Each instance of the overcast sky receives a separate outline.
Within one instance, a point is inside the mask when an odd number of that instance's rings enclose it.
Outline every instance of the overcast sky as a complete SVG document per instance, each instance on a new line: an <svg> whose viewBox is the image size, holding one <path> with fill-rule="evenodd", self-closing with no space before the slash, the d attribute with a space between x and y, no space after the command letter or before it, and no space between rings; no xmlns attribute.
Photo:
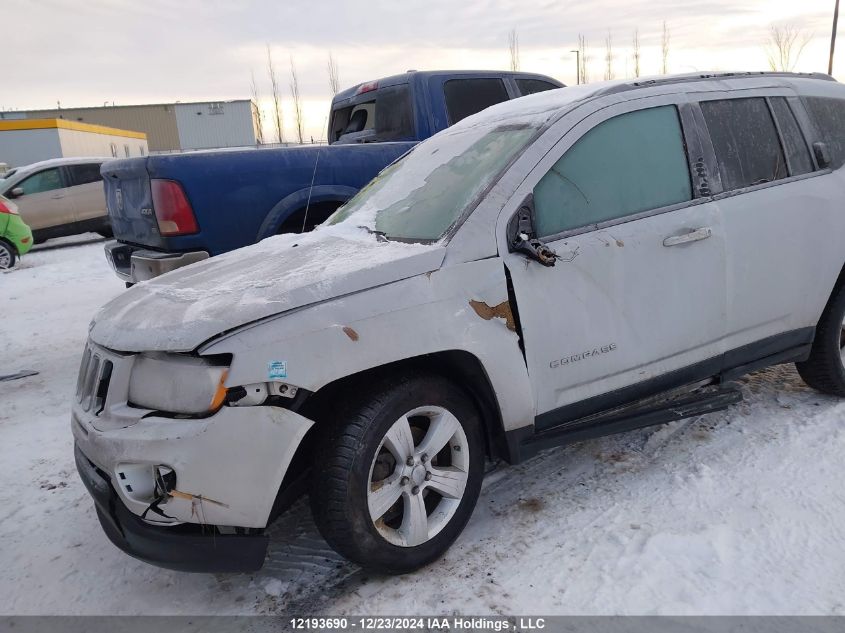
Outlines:
<svg viewBox="0 0 845 633"><path fill-rule="evenodd" d="M24 109L97 105L249 98L250 73L254 71L265 109L270 92L265 49L270 45L289 109L289 59L295 60L305 107L307 135L322 138L330 96L326 65L329 50L339 64L341 87L412 69L467 68L508 69L508 32L515 28L519 38L521 70L548 74L566 83L575 83L575 54L579 32L587 37L591 60L587 68L592 82L604 77L605 38L612 36L615 76L632 75L631 42L634 29L640 30L643 75L659 72L660 33L665 19L671 32L669 66L671 72L702 70L767 70L765 43L770 25L794 24L810 37L796 70L826 72L834 0L687 0L581 0L574 2L543 0L263 0L1 0L3 58L0 109ZM834 74L845 77L845 38L836 54Z"/></svg>

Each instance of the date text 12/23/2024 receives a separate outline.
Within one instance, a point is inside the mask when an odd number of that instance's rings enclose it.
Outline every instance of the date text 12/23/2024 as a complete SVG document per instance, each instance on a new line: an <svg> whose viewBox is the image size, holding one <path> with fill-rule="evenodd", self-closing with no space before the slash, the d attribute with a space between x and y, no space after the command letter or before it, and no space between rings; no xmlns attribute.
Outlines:
<svg viewBox="0 0 845 633"><path fill-rule="evenodd" d="M291 627L296 630L319 630L406 631L410 632L439 630L448 631L531 631L545 629L545 619L532 617L507 617L503 616L493 617L466 617L460 616L438 617L371 617L362 616L353 618L341 617L296 617L290 619Z"/></svg>

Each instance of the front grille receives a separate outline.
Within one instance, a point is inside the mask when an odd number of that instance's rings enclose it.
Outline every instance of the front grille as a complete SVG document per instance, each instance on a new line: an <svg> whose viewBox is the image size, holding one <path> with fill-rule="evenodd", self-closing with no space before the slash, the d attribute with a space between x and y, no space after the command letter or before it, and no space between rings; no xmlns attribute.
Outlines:
<svg viewBox="0 0 845 633"><path fill-rule="evenodd" d="M93 414L98 415L103 409L113 369L113 363L100 352L94 349L90 345L86 345L81 364L77 384L76 397L83 410L87 412L93 410Z"/></svg>

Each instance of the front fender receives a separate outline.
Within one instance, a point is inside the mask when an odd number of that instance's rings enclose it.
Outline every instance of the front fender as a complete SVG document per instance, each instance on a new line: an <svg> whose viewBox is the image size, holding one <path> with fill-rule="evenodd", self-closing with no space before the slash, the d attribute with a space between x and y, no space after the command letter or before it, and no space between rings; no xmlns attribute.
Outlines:
<svg viewBox="0 0 845 633"><path fill-rule="evenodd" d="M272 381L270 366L287 368L284 382L313 391L339 379L391 363L438 352L458 350L470 353L480 361L487 374L499 405L505 430L533 424L534 398L510 310L503 262L496 257L478 261L453 265L431 272L299 309L244 327L211 342L200 350L202 354L233 354L233 361L226 383L229 387Z"/></svg>
<svg viewBox="0 0 845 633"><path fill-rule="evenodd" d="M255 241L259 241L277 233L279 227L291 214L309 204L317 204L322 202L333 201L344 203L357 193L358 189L342 185L317 185L312 188L308 187L301 189L286 196L273 207L265 218L260 227Z"/></svg>

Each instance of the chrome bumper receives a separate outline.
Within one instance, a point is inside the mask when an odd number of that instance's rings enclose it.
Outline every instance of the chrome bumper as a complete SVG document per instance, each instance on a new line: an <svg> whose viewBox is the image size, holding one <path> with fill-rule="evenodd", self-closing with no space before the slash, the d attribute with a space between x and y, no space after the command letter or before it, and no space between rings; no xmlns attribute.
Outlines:
<svg viewBox="0 0 845 633"><path fill-rule="evenodd" d="M134 283L151 279L171 271L209 258L209 254L204 251L196 251L184 253L167 253L141 249L115 241L105 244L105 253L107 261L119 278L127 282Z"/></svg>

